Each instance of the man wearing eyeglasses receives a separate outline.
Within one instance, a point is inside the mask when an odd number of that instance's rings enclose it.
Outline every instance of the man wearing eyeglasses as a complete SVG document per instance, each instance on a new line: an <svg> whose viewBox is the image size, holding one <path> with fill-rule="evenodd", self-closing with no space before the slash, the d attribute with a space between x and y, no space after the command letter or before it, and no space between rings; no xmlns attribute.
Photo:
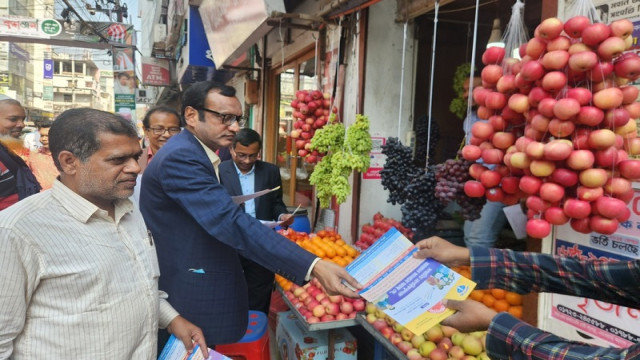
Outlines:
<svg viewBox="0 0 640 360"><path fill-rule="evenodd" d="M175 136L154 155L142 178L140 206L147 225L155 239L161 273L159 288L168 293L170 304L186 318L201 328L208 344L221 344L237 342L245 334L248 320L247 288L239 258L243 256L298 284L302 284L312 276L318 278L329 293L357 297L356 293L344 285L343 280L356 289L362 286L341 267L317 257L265 226L242 210L231 198L220 182L218 172L219 159L214 151L232 144L235 134L244 124L242 106L236 97L234 88L215 82L202 82L191 85L183 94L183 115L186 130ZM160 333L158 342L163 344L166 334Z"/></svg>
<svg viewBox="0 0 640 360"><path fill-rule="evenodd" d="M220 177L222 184L227 190L231 196L251 194L258 191L280 187L282 183L278 167L272 164L259 160L262 142L259 134L251 129L240 129L237 133L230 149L232 160L222 162L220 166ZM251 260L241 257L241 262L248 288L249 309L259 311L268 314L274 279L274 273ZM257 219L271 221L277 220L283 221L282 226L289 226L295 220L288 212L282 198L282 188L248 201L241 205L246 213Z"/></svg>
<svg viewBox="0 0 640 360"><path fill-rule="evenodd" d="M143 153L139 160L139 164L141 168L141 175L156 152L173 136L181 132L180 116L176 110L166 106L159 106L151 109L147 112L143 120L144 135L148 140L149 146Z"/></svg>

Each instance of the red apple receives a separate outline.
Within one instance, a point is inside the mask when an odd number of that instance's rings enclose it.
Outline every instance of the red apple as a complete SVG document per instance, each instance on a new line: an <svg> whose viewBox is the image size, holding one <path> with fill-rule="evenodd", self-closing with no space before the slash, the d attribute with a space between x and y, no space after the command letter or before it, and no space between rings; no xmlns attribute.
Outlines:
<svg viewBox="0 0 640 360"><path fill-rule="evenodd" d="M521 70L519 74L524 81L530 82L538 80L544 75L544 67L537 61L529 61L523 65ZM535 39L529 40L531 41L536 40ZM517 75L516 78L517 81Z"/></svg>
<svg viewBox="0 0 640 360"><path fill-rule="evenodd" d="M626 46L625 42L622 38L616 37L609 37L600 43L597 50L598 54L602 60L609 61L619 56L626 50Z"/></svg>
<svg viewBox="0 0 640 360"><path fill-rule="evenodd" d="M527 55L533 59L538 59L545 52L546 48L546 42L541 39L534 37L527 42L526 49L526 55Z"/></svg>
<svg viewBox="0 0 640 360"><path fill-rule="evenodd" d="M614 70L614 65L610 62L599 62L594 65L592 69L587 72L587 78L593 82L598 83L605 81Z"/></svg>
<svg viewBox="0 0 640 360"><path fill-rule="evenodd" d="M496 89L501 93L509 93L515 91L517 88L515 79L515 75L509 74L505 74L497 81L496 85Z"/></svg>
<svg viewBox="0 0 640 360"><path fill-rule="evenodd" d="M549 122L548 132L552 135L557 138L562 138L567 137L572 135L575 129L575 124L571 121L565 121L555 118Z"/></svg>
<svg viewBox="0 0 640 360"><path fill-rule="evenodd" d="M578 181L578 175L573 171L563 168L557 168L551 176L552 181L561 185L565 187L570 187L576 185Z"/></svg>
<svg viewBox="0 0 640 360"><path fill-rule="evenodd" d="M547 52L549 52L559 50L563 50L565 51L569 49L571 45L571 40L567 37L563 35L561 35L557 37L557 38L547 42Z"/></svg>
<svg viewBox="0 0 640 360"><path fill-rule="evenodd" d="M640 160L634 160L623 160L618 163L618 168L622 176L630 180L635 180L640 179Z"/></svg>
<svg viewBox="0 0 640 360"><path fill-rule="evenodd" d="M624 104L624 109L628 111L630 116L632 119L636 119L640 117L640 102L632 102L632 103L625 105Z"/></svg>
<svg viewBox="0 0 640 360"><path fill-rule="evenodd" d="M480 181L482 184L486 189L495 187L496 186L500 183L501 179L501 175L497 172L493 170L487 170L482 173L480 177Z"/></svg>
<svg viewBox="0 0 640 360"><path fill-rule="evenodd" d="M640 91L636 86L632 86L628 85L628 86L619 87L623 94L623 105L627 105L632 103L636 101L640 92Z"/></svg>
<svg viewBox="0 0 640 360"><path fill-rule="evenodd" d="M618 150L613 146L603 150L599 150L595 152L595 163L600 167L610 168L617 164L618 160Z"/></svg>
<svg viewBox="0 0 640 360"><path fill-rule="evenodd" d="M583 43L589 46L593 46L597 45L609 37L611 31L609 27L602 23L596 23L589 25L582 31L581 35Z"/></svg>
<svg viewBox="0 0 640 360"><path fill-rule="evenodd" d="M496 149L484 149L482 153L482 160L487 164L498 164L502 163L503 158L504 154L502 150Z"/></svg>
<svg viewBox="0 0 640 360"><path fill-rule="evenodd" d="M542 99L549 98L551 97L551 94L540 87L536 87L532 88L528 95L529 99L529 105L533 107L537 107Z"/></svg>
<svg viewBox="0 0 640 360"><path fill-rule="evenodd" d="M526 148L526 154L529 159L541 159L544 155L544 150L546 145L542 143L537 141L532 141L534 142L529 143Z"/></svg>
<svg viewBox="0 0 640 360"><path fill-rule="evenodd" d="M598 213L600 215L606 218L612 219L616 218L627 208L625 203L621 200L616 198L606 196L602 196L595 201L594 206Z"/></svg>
<svg viewBox="0 0 640 360"><path fill-rule="evenodd" d="M581 106L577 99L571 98L565 98L558 100L554 106L553 110L555 117L561 120L567 120L577 115L580 111Z"/></svg>
<svg viewBox="0 0 640 360"><path fill-rule="evenodd" d="M564 30L566 34L572 38L579 38L582 36L582 32L586 27L590 25L590 20L585 16L576 16L571 18L564 23Z"/></svg>
<svg viewBox="0 0 640 360"><path fill-rule="evenodd" d="M501 47L493 46L486 49L482 56L482 61L484 65L497 64L501 64L504 58L505 54L505 49Z"/></svg>
<svg viewBox="0 0 640 360"><path fill-rule="evenodd" d="M538 107L537 106L539 112L544 116L550 118L554 117L554 113L553 110L557 102L558 101L552 98L544 98L539 102Z"/></svg>
<svg viewBox="0 0 640 360"><path fill-rule="evenodd" d="M541 63L545 69L550 70L560 70L564 68L567 64L570 56L566 50L552 50L554 51L549 51L545 54L541 60Z"/></svg>
<svg viewBox="0 0 640 360"><path fill-rule="evenodd" d="M484 171L489 170L484 166L478 163L473 163L469 168L469 173L474 179L479 180L481 175Z"/></svg>
<svg viewBox="0 0 640 360"><path fill-rule="evenodd" d="M531 159L525 154L527 153L519 152L515 152L511 154L510 159L509 161L512 167L518 169L528 169L530 165L531 161Z"/></svg>
<svg viewBox="0 0 640 360"><path fill-rule="evenodd" d="M619 177L610 177L604 185L604 191L615 196L619 196L623 195L632 190L631 182L625 178Z"/></svg>
<svg viewBox="0 0 640 360"><path fill-rule="evenodd" d="M611 30L612 35L620 38L625 39L631 35L634 29L633 23L627 19L617 20L612 22L609 26Z"/></svg>
<svg viewBox="0 0 640 360"><path fill-rule="evenodd" d="M472 125L471 130L472 135L478 138L483 140L488 139L492 136L494 132L493 127L489 124L485 122L481 121L477 121Z"/></svg>
<svg viewBox="0 0 640 360"><path fill-rule="evenodd" d="M617 231L619 223L617 219L609 219L596 215L595 215L590 218L589 224L592 231L599 233L608 235L613 234Z"/></svg>
<svg viewBox="0 0 640 360"><path fill-rule="evenodd" d="M614 145L616 140L616 134L612 131L608 129L600 129L592 131L589 135L588 142L590 147L597 150L601 150L605 149Z"/></svg>
<svg viewBox="0 0 640 360"><path fill-rule="evenodd" d="M514 176L506 176L508 177L503 177L501 181L501 188L505 193L512 194L516 194L518 191L519 182L519 178Z"/></svg>
<svg viewBox="0 0 640 360"><path fill-rule="evenodd" d="M507 123L502 116L498 115L494 115L490 117L489 116L488 122L493 128L496 131L505 131L503 130L507 128Z"/></svg>
<svg viewBox="0 0 640 360"><path fill-rule="evenodd" d="M560 201L564 196L565 192L564 188L560 185L552 182L547 182L542 184L539 191L540 193L540 197L544 200L553 203Z"/></svg>
<svg viewBox="0 0 640 360"><path fill-rule="evenodd" d="M533 129L538 130L536 131L544 132L548 131L549 122L552 120L546 117L541 114L537 114L531 119L530 124Z"/></svg>
<svg viewBox="0 0 640 360"><path fill-rule="evenodd" d="M486 95L485 102L485 107L490 110L494 110L503 109L507 103L507 99L505 95L505 94L498 92L494 92L492 91Z"/></svg>
<svg viewBox="0 0 640 360"><path fill-rule="evenodd" d="M567 140L553 140L544 145L544 158L547 160L557 161L567 159L571 154L573 150L573 147L571 142Z"/></svg>
<svg viewBox="0 0 640 360"><path fill-rule="evenodd" d="M532 160L529 169L532 175L537 176L535 177L543 178L552 174L556 167L554 161L542 160Z"/></svg>
<svg viewBox="0 0 640 360"><path fill-rule="evenodd" d="M482 154L482 150L480 147L473 145L465 145L462 150L462 155L464 159L470 161L474 161L478 160L481 156Z"/></svg>
<svg viewBox="0 0 640 360"><path fill-rule="evenodd" d="M508 101L508 105L510 109L511 109L517 113L523 113L529 110L529 100L527 95L517 93L510 96Z"/></svg>
<svg viewBox="0 0 640 360"><path fill-rule="evenodd" d="M464 189L465 194L470 197L480 197L484 196L485 190L485 188L480 182L476 181L471 181L471 180L465 182Z"/></svg>
<svg viewBox="0 0 640 360"><path fill-rule="evenodd" d="M596 107L592 106L582 106L577 116L576 121L579 124L585 125L594 127L598 125L603 121L604 117L604 112L600 109Z"/></svg>
<svg viewBox="0 0 640 360"><path fill-rule="evenodd" d="M496 148L501 149L506 149L513 145L515 141L515 137L512 133L508 132L497 132L493 134L492 143Z"/></svg>
<svg viewBox="0 0 640 360"><path fill-rule="evenodd" d="M585 72L591 70L599 62L598 56L595 52L587 50L573 53L570 57L568 63L570 69L576 72Z"/></svg>
<svg viewBox="0 0 640 360"><path fill-rule="evenodd" d="M578 87L574 88L571 88L567 90L566 98L572 98L578 101L578 103L582 106L588 105L591 102L592 98L592 94L590 90L586 88Z"/></svg>
<svg viewBox="0 0 640 360"><path fill-rule="evenodd" d="M617 76L625 78L634 81L640 77L640 57L634 53L626 54L616 62L614 66L614 70Z"/></svg>
<svg viewBox="0 0 640 360"><path fill-rule="evenodd" d="M573 150L567 159L566 163L568 167L574 170L584 170L592 167L594 163L595 159L593 152L589 150Z"/></svg>
<svg viewBox="0 0 640 360"><path fill-rule="evenodd" d="M549 41L555 39L560 35L563 30L563 25L562 21L557 18L548 18L541 22L537 29L537 34L541 39L545 41Z"/></svg>
<svg viewBox="0 0 640 360"><path fill-rule="evenodd" d="M503 74L502 68L500 65L496 65L492 64L493 65L489 65L485 66L481 72L481 79L488 84L496 84L500 78Z"/></svg>
<svg viewBox="0 0 640 360"><path fill-rule="evenodd" d="M559 71L551 71L543 76L542 81L542 86L544 90L554 93L556 93L565 87L567 83L567 76L563 72Z"/></svg>
<svg viewBox="0 0 640 360"><path fill-rule="evenodd" d="M532 219L527 221L526 227L526 231L528 235L534 238L542 239L549 235L551 231L551 227L550 223L545 220L541 219Z"/></svg>
<svg viewBox="0 0 640 360"><path fill-rule="evenodd" d="M591 207L589 202L576 199L568 199L564 201L563 209L565 214L569 217L573 219L583 219L589 216L591 212Z"/></svg>
<svg viewBox="0 0 640 360"><path fill-rule="evenodd" d="M538 193L539 190L542 183L540 179L534 176L524 175L526 176L521 177L519 184L519 189L527 194L532 195Z"/></svg>
<svg viewBox="0 0 640 360"><path fill-rule="evenodd" d="M577 195L579 200L588 201L586 202L591 202L596 200L603 195L604 191L602 187L592 188L583 186L579 186L577 189Z"/></svg>
<svg viewBox="0 0 640 360"><path fill-rule="evenodd" d="M591 233L590 222L590 218L588 217L584 217L586 218L578 219L572 219L570 222L571 228L577 232L587 234Z"/></svg>
<svg viewBox="0 0 640 360"><path fill-rule="evenodd" d="M624 148L628 153L630 155L640 155L640 138L630 138L632 139L627 139L624 143Z"/></svg>
<svg viewBox="0 0 640 360"><path fill-rule="evenodd" d="M569 219L564 213L561 207L554 206L549 208L545 210L544 215L544 219L553 225L562 225L568 223Z"/></svg>

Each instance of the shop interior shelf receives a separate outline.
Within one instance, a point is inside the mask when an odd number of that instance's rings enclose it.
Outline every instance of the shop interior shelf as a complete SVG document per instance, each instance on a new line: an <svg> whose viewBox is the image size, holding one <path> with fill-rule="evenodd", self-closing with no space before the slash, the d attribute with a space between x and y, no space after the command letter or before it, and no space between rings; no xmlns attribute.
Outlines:
<svg viewBox="0 0 640 360"><path fill-rule="evenodd" d="M315 323L310 324L306 320L300 313L293 305L285 295L283 289L277 286L277 288L281 295L283 300L296 316L305 329L309 331L324 330L334 329L339 328L348 327L357 325L356 319L351 319L331 321Z"/></svg>
<svg viewBox="0 0 640 360"><path fill-rule="evenodd" d="M355 319L358 324L359 324L373 336L375 340L379 342L390 353L397 359L405 359L408 357L395 346L378 331L370 324L366 320L365 316L362 314L358 314Z"/></svg>

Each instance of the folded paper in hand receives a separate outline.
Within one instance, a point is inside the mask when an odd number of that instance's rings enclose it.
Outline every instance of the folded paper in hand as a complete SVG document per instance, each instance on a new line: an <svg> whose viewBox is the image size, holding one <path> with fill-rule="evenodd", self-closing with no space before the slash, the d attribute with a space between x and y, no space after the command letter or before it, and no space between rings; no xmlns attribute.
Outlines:
<svg viewBox="0 0 640 360"><path fill-rule="evenodd" d="M172 334L159 357L158 360L231 360L231 358L225 356L209 348L209 357L205 359L200 350L199 345L196 344L192 352L188 353L182 342L173 335Z"/></svg>

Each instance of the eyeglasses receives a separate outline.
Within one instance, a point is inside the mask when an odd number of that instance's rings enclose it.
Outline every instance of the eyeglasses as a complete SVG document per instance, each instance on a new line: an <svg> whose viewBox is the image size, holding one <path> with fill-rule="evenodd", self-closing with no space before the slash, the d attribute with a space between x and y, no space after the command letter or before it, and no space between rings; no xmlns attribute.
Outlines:
<svg viewBox="0 0 640 360"><path fill-rule="evenodd" d="M181 128L177 127L173 127L175 128L147 128L155 135L162 135L166 132L167 132L171 135L175 135L181 132Z"/></svg>
<svg viewBox="0 0 640 360"><path fill-rule="evenodd" d="M227 126L231 126L236 122L237 122L239 127L244 127L244 124L245 126L247 120L244 116L232 114L225 114L209 109L205 108L201 108L201 110L211 113L215 115L219 118L220 118L223 124Z"/></svg>
<svg viewBox="0 0 640 360"><path fill-rule="evenodd" d="M257 159L259 155L259 153L251 154L236 153L236 157L240 160L244 160L248 159L253 160Z"/></svg>

